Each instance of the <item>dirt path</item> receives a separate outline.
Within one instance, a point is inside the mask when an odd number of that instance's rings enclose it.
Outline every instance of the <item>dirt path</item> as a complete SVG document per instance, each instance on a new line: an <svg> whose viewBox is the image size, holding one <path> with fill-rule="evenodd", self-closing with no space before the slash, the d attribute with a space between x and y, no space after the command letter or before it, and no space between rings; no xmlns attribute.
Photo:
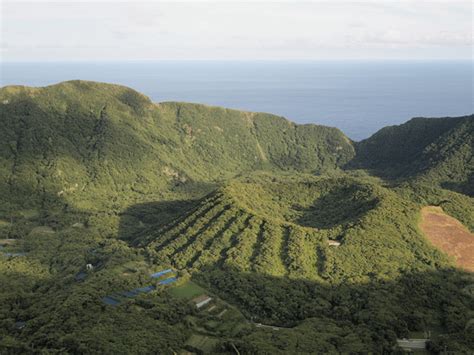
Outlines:
<svg viewBox="0 0 474 355"><path fill-rule="evenodd" d="M474 234L469 231L464 225L456 219L444 213L441 207L433 206L428 206L421 209L421 220L420 227L422 231L432 244L447 254L455 258L457 266L469 271L474 272Z"/></svg>

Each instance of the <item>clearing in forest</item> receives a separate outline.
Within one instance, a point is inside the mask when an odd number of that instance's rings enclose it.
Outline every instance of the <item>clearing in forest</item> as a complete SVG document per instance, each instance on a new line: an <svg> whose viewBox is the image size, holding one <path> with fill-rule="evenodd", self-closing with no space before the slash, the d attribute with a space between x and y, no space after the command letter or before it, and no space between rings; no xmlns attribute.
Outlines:
<svg viewBox="0 0 474 355"><path fill-rule="evenodd" d="M449 255L455 258L457 266L469 271L474 272L474 234L469 231L463 224L456 219L444 213L441 207L433 206L426 206L421 211L421 219L420 228L433 245Z"/></svg>
<svg viewBox="0 0 474 355"><path fill-rule="evenodd" d="M184 284L169 289L169 292L174 296L178 298L185 299L190 299L194 297L199 296L205 293L207 291L195 283L191 281L189 281Z"/></svg>

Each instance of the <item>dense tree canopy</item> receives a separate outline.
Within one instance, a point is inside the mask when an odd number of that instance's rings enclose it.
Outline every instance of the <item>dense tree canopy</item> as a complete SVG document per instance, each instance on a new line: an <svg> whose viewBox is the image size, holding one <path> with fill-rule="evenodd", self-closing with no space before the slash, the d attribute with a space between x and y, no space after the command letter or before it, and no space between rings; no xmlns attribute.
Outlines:
<svg viewBox="0 0 474 355"><path fill-rule="evenodd" d="M455 268L455 261L432 246L417 227L421 206L436 205L474 231L472 143L474 118L414 119L403 125L385 128L364 142L352 142L338 129L313 125L297 125L281 117L185 103L154 103L136 91L116 85L74 81L42 88L3 87L0 92L0 353L178 353L182 351L232 353L389 352L396 348L396 338L419 337L430 331L429 351L470 352L474 347L474 276ZM150 277L151 273L172 267L176 283L164 286ZM198 293L213 296L213 307L198 311L190 300ZM130 291L148 286L150 292L130 295ZM102 300L115 296L119 301L114 307Z"/></svg>

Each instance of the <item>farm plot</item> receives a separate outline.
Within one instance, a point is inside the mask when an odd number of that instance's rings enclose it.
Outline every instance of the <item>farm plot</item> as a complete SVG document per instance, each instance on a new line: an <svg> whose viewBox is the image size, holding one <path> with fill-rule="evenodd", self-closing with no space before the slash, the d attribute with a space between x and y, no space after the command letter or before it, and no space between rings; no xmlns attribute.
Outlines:
<svg viewBox="0 0 474 355"><path fill-rule="evenodd" d="M455 258L457 266L466 270L474 272L474 234L469 231L463 224L456 219L444 213L441 207L431 206L426 206L421 211L421 219L420 228L433 245L449 255Z"/></svg>

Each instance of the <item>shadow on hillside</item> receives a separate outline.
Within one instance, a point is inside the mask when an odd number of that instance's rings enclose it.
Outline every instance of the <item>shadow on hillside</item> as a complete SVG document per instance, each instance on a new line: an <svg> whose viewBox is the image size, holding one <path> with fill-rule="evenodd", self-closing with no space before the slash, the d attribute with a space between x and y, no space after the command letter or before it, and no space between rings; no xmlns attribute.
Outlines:
<svg viewBox="0 0 474 355"><path fill-rule="evenodd" d="M280 347L277 351L297 351L293 348L288 348L295 338L310 347L303 350L320 349L324 352L355 352L359 351L381 353L391 352L397 338L414 338L425 332L431 331L433 342L431 349L436 352L442 350L446 346L448 350L456 351L466 350L474 346L474 328L472 311L474 303L470 289L474 288L474 275L456 270L441 270L421 272L408 272L393 280L375 280L365 283L351 283L343 282L336 285L301 279L292 279L239 271L235 269L215 270L209 269L193 274L194 280L211 290L223 299L234 305L252 322L287 328L298 327L295 333L282 332L272 333L270 343ZM244 340L238 345L242 353L258 352L258 348L252 348L251 340L259 339L259 343L265 335L262 333ZM313 338L318 333L317 341ZM328 343L323 345L323 339Z"/></svg>
<svg viewBox="0 0 474 355"><path fill-rule="evenodd" d="M402 182L415 182L420 172L409 165L408 166L398 165L395 163L381 167L376 167L374 163L368 162L361 159L356 156L356 157L343 166L344 170L349 172L353 171L362 170L366 171L369 175L383 180L387 184L392 184L396 185ZM466 195L474 198L474 173L471 173L468 177L466 182L440 182L439 187L448 190ZM436 182L434 186L439 185Z"/></svg>
<svg viewBox="0 0 474 355"><path fill-rule="evenodd" d="M292 207L296 210L299 209L302 214L300 218L296 222L303 226L321 229L329 229L339 225L355 221L359 219L366 213L376 207L378 200L373 196L365 196L361 198L355 195L359 192L356 186L351 186L347 187L339 187L315 200L313 204L308 208L304 208Z"/></svg>
<svg viewBox="0 0 474 355"><path fill-rule="evenodd" d="M38 188L33 187L29 184L24 182L14 181L6 191L2 192L1 201L5 201L0 210L0 220L5 223L4 227L0 229L0 238L22 238L29 233L34 227L39 226L49 227L54 231L74 226L74 225L87 226L90 215L90 213L78 209L72 206L62 195L48 191L39 184Z"/></svg>
<svg viewBox="0 0 474 355"><path fill-rule="evenodd" d="M441 187L445 189L451 190L459 193L467 195L471 197L474 197L474 173L471 173L466 183L450 182L445 182L441 183Z"/></svg>
<svg viewBox="0 0 474 355"><path fill-rule="evenodd" d="M178 184L171 188L170 192L177 196L191 196L188 198L158 201L141 203L130 206L120 214L120 218L118 234L118 238L126 241L133 245L138 245L142 237L146 237L147 234L155 232L172 221L186 216L186 212L191 210L198 205L201 200L216 188L216 183L193 181Z"/></svg>
<svg viewBox="0 0 474 355"><path fill-rule="evenodd" d="M118 235L118 238L126 241L133 245L139 243L141 238L163 227L172 221L184 215L198 204L200 199L194 200L177 200L165 201L142 203L131 206L122 213L121 212Z"/></svg>

